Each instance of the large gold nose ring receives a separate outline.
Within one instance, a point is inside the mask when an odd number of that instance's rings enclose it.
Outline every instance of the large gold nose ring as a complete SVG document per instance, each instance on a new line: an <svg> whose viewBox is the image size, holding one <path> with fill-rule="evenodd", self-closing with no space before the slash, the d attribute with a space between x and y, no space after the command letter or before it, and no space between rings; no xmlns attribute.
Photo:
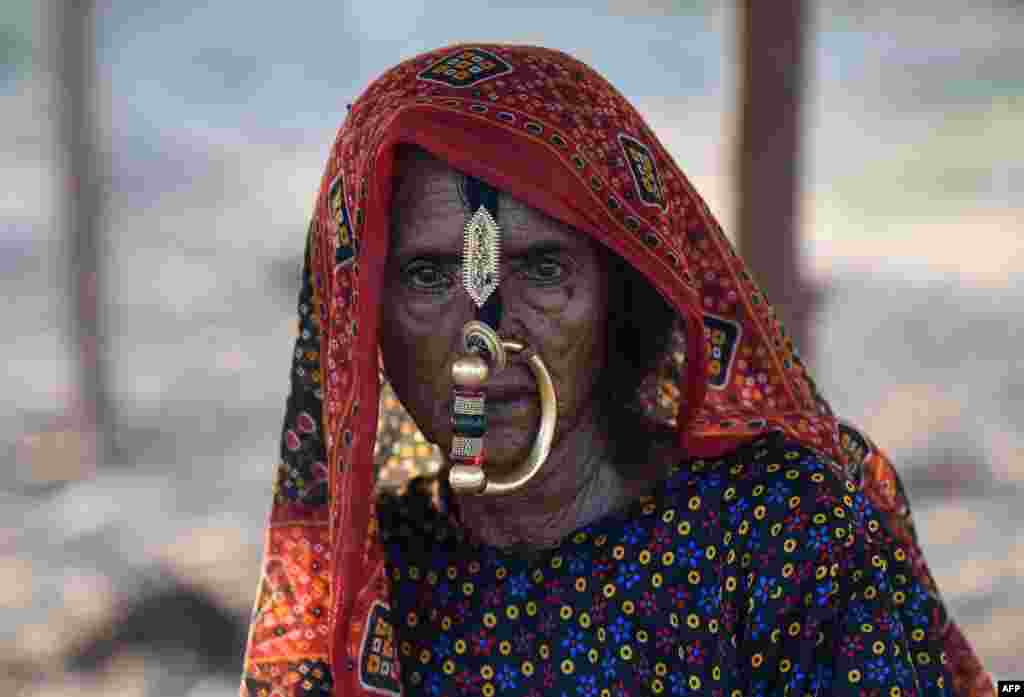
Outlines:
<svg viewBox="0 0 1024 697"><path fill-rule="evenodd" d="M503 340L485 323L473 321L463 328L463 344L466 354L456 360L452 367L455 395L452 418L454 431L449 482L456 493L480 495L502 495L520 489L539 472L550 452L553 440L557 415L557 400L550 374L539 354L521 341ZM487 475L482 466L486 460L483 440L486 432L485 387L487 379L505 368L510 354L520 354L525 358L538 387L541 409L539 426L528 456L518 468L503 476Z"/></svg>

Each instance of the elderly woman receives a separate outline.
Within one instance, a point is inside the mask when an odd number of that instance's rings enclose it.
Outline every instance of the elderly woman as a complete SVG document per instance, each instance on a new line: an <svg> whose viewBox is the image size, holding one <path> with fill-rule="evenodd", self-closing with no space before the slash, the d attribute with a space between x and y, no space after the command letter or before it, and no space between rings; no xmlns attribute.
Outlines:
<svg viewBox="0 0 1024 697"><path fill-rule="evenodd" d="M544 695L991 694L992 684L946 611L917 544L901 483L887 459L866 436L836 419L814 386L778 319L704 204L637 112L599 74L563 53L532 47L466 44L422 54L384 73L351 108L331 153L307 242L297 346L262 577L246 654L242 695ZM421 457L433 450L444 456L434 479L418 478L396 495L375 495L375 454Z"/></svg>

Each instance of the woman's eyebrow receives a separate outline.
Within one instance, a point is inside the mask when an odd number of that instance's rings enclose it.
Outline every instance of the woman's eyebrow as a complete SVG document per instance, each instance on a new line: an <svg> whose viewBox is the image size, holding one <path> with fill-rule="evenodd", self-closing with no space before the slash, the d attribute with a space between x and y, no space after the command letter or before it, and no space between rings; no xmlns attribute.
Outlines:
<svg viewBox="0 0 1024 697"><path fill-rule="evenodd" d="M564 254L571 252L571 248L563 242L552 240L547 240L534 243L527 246L523 249L512 252L506 255L509 259L516 260L532 258L540 256Z"/></svg>
<svg viewBox="0 0 1024 697"><path fill-rule="evenodd" d="M400 250L396 256L403 260L421 259L434 262L440 265L457 265L462 263L462 253L454 253L449 249L444 249L436 247L409 245L407 249ZM551 240L547 240L534 243L510 253L505 253L504 248L501 252L501 256L510 260L518 261L542 256L563 254L571 252L570 247L563 242Z"/></svg>
<svg viewBox="0 0 1024 697"><path fill-rule="evenodd" d="M439 265L457 265L462 263L462 254L434 248L422 247L412 247L408 249L400 251L396 256L402 260L423 260L433 262Z"/></svg>

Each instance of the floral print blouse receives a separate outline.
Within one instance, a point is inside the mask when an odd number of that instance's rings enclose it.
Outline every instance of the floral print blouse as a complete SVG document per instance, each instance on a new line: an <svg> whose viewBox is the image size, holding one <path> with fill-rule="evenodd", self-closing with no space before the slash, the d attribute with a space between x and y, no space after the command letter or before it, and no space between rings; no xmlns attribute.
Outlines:
<svg viewBox="0 0 1024 697"><path fill-rule="evenodd" d="M577 530L552 549L530 556L471 542L450 518L437 512L422 492L381 500L378 507L389 563L391 611L404 695L509 697L576 694L584 697L826 695L904 697L947 694L952 684L937 633L946 618L942 603L915 580L904 549L863 494L822 457L774 432L719 459L686 461L675 467L650 496Z"/></svg>

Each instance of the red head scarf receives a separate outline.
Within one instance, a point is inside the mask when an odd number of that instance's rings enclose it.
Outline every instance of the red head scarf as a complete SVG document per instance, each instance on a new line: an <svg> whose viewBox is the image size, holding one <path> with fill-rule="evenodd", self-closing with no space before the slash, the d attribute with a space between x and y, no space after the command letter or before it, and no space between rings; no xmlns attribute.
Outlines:
<svg viewBox="0 0 1024 697"><path fill-rule="evenodd" d="M595 238L643 273L677 311L685 349L676 356L674 378L658 384L652 409L668 414L678 431L681 456L715 456L769 430L780 430L826 457L844 476L856 478L917 555L916 567L930 589L936 588L915 544L906 503L891 465L864 435L838 422L815 388L777 316L704 203L637 111L601 75L564 53L535 47L476 44L448 47L414 57L386 72L353 104L330 153L307 242L298 339L262 577L247 650L243 695L390 694L394 683L366 677L394 675L398 662L385 612L388 592L372 508L379 397L377 336L388 237L394 152L399 143L416 144L459 170L476 177ZM951 621L946 642L960 688L992 686ZM364 670L366 661L376 661L374 672Z"/></svg>

